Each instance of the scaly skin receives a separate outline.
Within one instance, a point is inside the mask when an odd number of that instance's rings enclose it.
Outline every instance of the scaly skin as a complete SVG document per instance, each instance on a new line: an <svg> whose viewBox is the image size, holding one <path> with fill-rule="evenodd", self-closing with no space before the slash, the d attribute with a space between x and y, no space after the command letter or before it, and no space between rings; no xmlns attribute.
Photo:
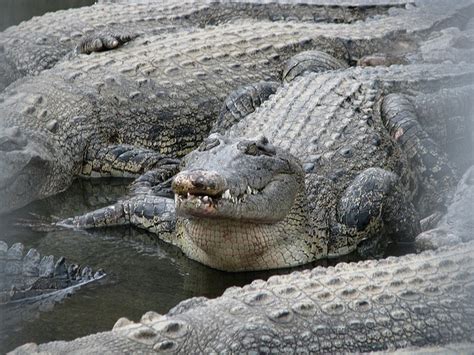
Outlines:
<svg viewBox="0 0 474 355"><path fill-rule="evenodd" d="M20 207L33 200L49 196L67 188L75 175L116 175L135 176L149 169L172 163L162 156L180 157L196 146L207 134L228 92L242 85L263 80L276 80L283 63L293 55L306 49L317 48L336 55L340 59L348 59L372 52L401 46L406 49L421 33L442 27L442 21L454 17L461 11L470 11L473 5L463 2L455 5L399 10L389 16L351 24L322 24L255 22L219 26L190 33L171 34L163 38L159 36L145 36L125 47L109 52L76 58L58 65L36 77L17 81L0 95L0 198L5 202L0 208L0 214Z"/></svg>
<svg viewBox="0 0 474 355"><path fill-rule="evenodd" d="M461 171L466 170L470 165L474 164L474 156L472 153L474 150L474 118L472 114L474 111L474 104L471 99L474 94L474 85L468 85L453 89L443 89L437 92L417 95L414 101L414 103L420 123L431 137L447 152L449 159L457 165Z"/></svg>
<svg viewBox="0 0 474 355"><path fill-rule="evenodd" d="M271 278L266 282L258 280L242 288L230 288L218 299L194 298L181 303L164 316L149 312L136 324L124 319L119 320L112 331L92 335L69 342L55 342L39 345L27 344L15 350L11 354L25 354L45 352L63 354L75 351L83 353L121 353L128 352L151 353L163 351L174 353L245 353L253 351L263 353L314 353L359 352L400 348L411 346L440 345L459 342L474 342L474 244L470 242L450 248L382 260L346 264L341 263L334 267L314 269Z"/></svg>
<svg viewBox="0 0 474 355"><path fill-rule="evenodd" d="M427 230L417 236L416 241L417 247L422 250L447 245L453 245L468 241L472 239L472 232L474 228L474 215L472 212L474 208L474 166L471 166L464 174L457 187L450 205L448 206L447 211L437 224L435 228Z"/></svg>
<svg viewBox="0 0 474 355"><path fill-rule="evenodd" d="M219 2L203 0L181 1L169 0L156 2L111 4L96 4L92 6L49 13L12 27L0 34L0 91L14 81L26 75L35 75L54 66L57 62L69 57L77 46L81 49L83 41L92 45L95 39L101 39L104 43L103 47L93 47L93 51L120 46L120 40L106 47L107 33L118 37L122 34L159 35L177 31L184 28L195 28L225 23L234 20L256 19L263 20L274 20L287 19L307 21L348 23L365 19L370 16L386 13L390 5L399 6L408 1L387 1L380 3L363 2L348 9L346 4L327 6L329 1L298 1L298 5L294 7L294 1L289 1L284 4L255 1L251 3Z"/></svg>

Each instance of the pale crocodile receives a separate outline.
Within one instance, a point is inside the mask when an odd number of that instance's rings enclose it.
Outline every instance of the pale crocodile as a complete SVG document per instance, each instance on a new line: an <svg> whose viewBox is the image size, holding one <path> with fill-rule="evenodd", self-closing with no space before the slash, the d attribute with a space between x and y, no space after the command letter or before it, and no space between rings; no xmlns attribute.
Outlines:
<svg viewBox="0 0 474 355"><path fill-rule="evenodd" d="M234 287L226 290L222 296L211 300L202 297L189 299L179 304L164 315L148 311L137 324L124 318L118 320L112 331L95 334L68 342L61 341L38 345L31 343L16 349L13 354L48 353L121 353L125 352L144 353L166 352L175 353L259 353L263 354L278 353L346 353L401 349L404 354L425 354L470 353L474 346L474 236L471 228L469 233L449 247L443 246L434 251L425 251L420 254L354 263L341 263L329 268L320 267L283 276L273 276L266 282L258 280L242 288ZM472 211L472 196L474 192L474 166L461 180L455 200L448 210L464 209ZM456 231L474 222L473 213L449 218Z"/></svg>
<svg viewBox="0 0 474 355"><path fill-rule="evenodd" d="M336 4L326 0L284 1L241 1L237 2L198 0L186 1L166 0L168 1L124 2L117 4L98 4L88 7L59 11L41 16L12 27L0 34L0 91L14 81L26 75L36 75L42 71L50 68L60 61L71 56L74 52L85 53L115 48L139 35L152 34L158 35L177 31L184 28L189 29L225 23L236 19L281 20L296 20L310 22L325 22L348 23L366 19L371 16L385 14L391 6L402 6L411 1L370 1L364 0L351 4L344 2Z"/></svg>
<svg viewBox="0 0 474 355"><path fill-rule="evenodd" d="M462 13L468 13L474 9L470 0L453 5L449 2L434 6L429 5L392 11L388 15L350 24L329 24L264 22L243 22L165 36L145 36L125 47L109 52L88 56L81 56L60 64L36 77L19 80L0 95L0 198L5 201L0 208L0 214L19 207L33 200L49 196L67 188L74 177L80 174L90 176L113 175L135 176L147 170L160 167L164 178L175 172L176 161L168 159L182 156L191 150L206 137L227 93L241 85L263 80L278 80L282 64L293 55L307 49L318 48L348 61L382 49L395 51L412 49L420 35L447 26Z"/></svg>

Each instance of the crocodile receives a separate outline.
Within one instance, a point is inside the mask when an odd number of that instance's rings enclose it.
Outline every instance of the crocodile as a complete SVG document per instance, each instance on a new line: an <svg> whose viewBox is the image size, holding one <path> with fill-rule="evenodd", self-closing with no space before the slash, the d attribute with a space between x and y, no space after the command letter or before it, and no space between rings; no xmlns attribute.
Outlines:
<svg viewBox="0 0 474 355"><path fill-rule="evenodd" d="M88 266L82 266L66 262L65 257L60 257L55 261L53 256L41 256L36 249L31 249L25 253L24 244L16 243L9 248L5 242L0 241L0 311L2 315L2 330L17 326L20 320L34 319L38 313L51 308L55 302L59 302L79 289L87 285L103 279L107 275L101 270L94 271ZM3 336L0 328L0 338Z"/></svg>
<svg viewBox="0 0 474 355"><path fill-rule="evenodd" d="M291 22L245 21L184 33L172 33L165 36L145 36L113 51L87 56L80 56L59 64L35 77L19 79L0 94L0 198L5 201L0 208L0 213L5 213L35 200L55 194L67 188L75 176L137 176L150 169L161 170L164 179L176 172L176 160L196 147L207 135L228 92L242 85L262 80L278 80L282 64L296 53L313 48L326 51L346 61L382 50L406 50L415 46L416 39L426 33L447 26L462 13L469 13L474 7L470 2L444 3L390 11L388 15L350 24L322 24Z"/></svg>
<svg viewBox="0 0 474 355"><path fill-rule="evenodd" d="M288 19L301 21L347 23L363 20L371 16L386 14L390 6L402 6L411 1L382 1L378 2L363 0L348 6L347 2L332 4L328 1L317 0L295 1L245 1L239 2L199 0L183 1L168 0L156 2L134 2L110 4L105 2L82 8L59 11L41 16L12 27L0 34L0 91L14 81L26 75L36 75L42 71L51 68L60 61L68 58L75 53L85 53L116 48L139 35L152 34L156 35L174 32L185 28L190 30L211 25L217 25L239 19L278 20Z"/></svg>
<svg viewBox="0 0 474 355"><path fill-rule="evenodd" d="M151 353L155 352L216 354L221 353L336 353L363 352L456 342L473 342L474 319L473 312L474 302L472 290L474 243L470 243L414 255L355 263L340 263L335 267L325 268L319 267L303 272L296 272L286 276L273 276L266 282L258 280L242 288L231 288L215 299L195 298L180 303L165 316L148 311L137 324L121 318L112 331L98 333L68 342L60 341L38 345L30 343L16 349L12 354L55 353L79 352L84 353Z"/></svg>
<svg viewBox="0 0 474 355"><path fill-rule="evenodd" d="M145 179L142 190L132 196L107 207L61 221L59 225L77 228L92 228L130 224L149 230L162 239L180 247L188 257L212 267L228 271L238 271L287 267L307 263L319 258L336 257L355 251L363 256L382 253L388 242L410 242L420 231L419 220L444 207L455 184L457 175L444 154L418 123L412 99L395 93L413 90L420 92L436 92L442 88L470 85L473 74L465 65L444 65L419 64L384 68L350 68L321 73L304 73L282 87L255 111L227 128L228 120L219 120L217 124L225 127L225 135L211 134L200 147L183 158L181 172L173 178L174 200L162 195L160 187ZM328 57L321 52L303 52L295 58L307 64L309 58ZM254 138L255 132L265 132L265 137ZM290 68L297 68L294 62L290 61Z"/></svg>

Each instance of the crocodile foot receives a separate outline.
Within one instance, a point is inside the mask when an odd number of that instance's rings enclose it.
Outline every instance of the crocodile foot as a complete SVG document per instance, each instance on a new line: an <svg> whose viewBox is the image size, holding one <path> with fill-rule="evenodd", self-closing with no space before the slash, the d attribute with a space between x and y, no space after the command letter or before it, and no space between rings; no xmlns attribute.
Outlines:
<svg viewBox="0 0 474 355"><path fill-rule="evenodd" d="M129 33L125 32L121 33L106 31L105 32L101 32L90 35L81 40L76 49L77 52L83 54L90 54L94 52L99 52L114 49L138 37L138 35L134 33Z"/></svg>

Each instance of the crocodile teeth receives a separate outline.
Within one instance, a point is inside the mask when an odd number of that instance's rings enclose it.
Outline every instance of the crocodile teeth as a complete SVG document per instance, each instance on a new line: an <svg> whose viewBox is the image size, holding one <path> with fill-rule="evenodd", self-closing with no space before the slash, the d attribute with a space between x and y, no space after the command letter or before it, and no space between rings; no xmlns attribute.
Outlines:
<svg viewBox="0 0 474 355"><path fill-rule="evenodd" d="M247 186L247 194L252 194L252 190L253 191L251 187L249 186Z"/></svg>
<svg viewBox="0 0 474 355"><path fill-rule="evenodd" d="M231 194L229 189L227 190L226 190L222 196L223 200L224 199L230 200L231 198Z"/></svg>
<svg viewBox="0 0 474 355"><path fill-rule="evenodd" d="M212 203L212 198L208 197L209 196L204 196L202 199L203 202L207 204L208 203Z"/></svg>

